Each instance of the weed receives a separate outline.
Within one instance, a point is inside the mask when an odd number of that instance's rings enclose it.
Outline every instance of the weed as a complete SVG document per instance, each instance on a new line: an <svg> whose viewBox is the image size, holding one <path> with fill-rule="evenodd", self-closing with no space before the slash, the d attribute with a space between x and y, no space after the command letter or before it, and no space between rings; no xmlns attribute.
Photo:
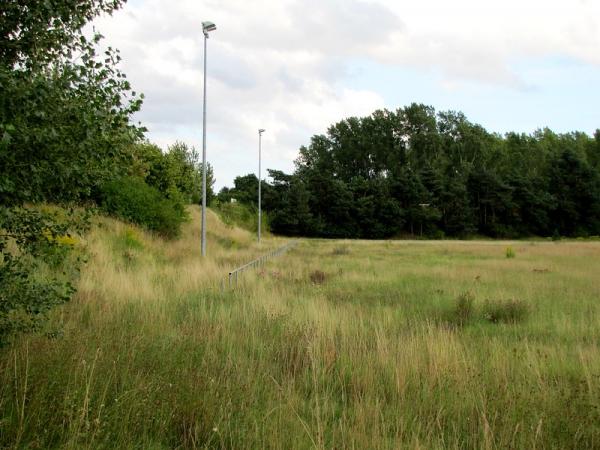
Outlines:
<svg viewBox="0 0 600 450"><path fill-rule="evenodd" d="M506 258L510 259L515 257L516 256L515 252L512 247L511 248L510 246L506 248L505 253Z"/></svg>
<svg viewBox="0 0 600 450"><path fill-rule="evenodd" d="M131 228L127 228L122 236L123 244L128 248L139 250L143 250L143 245L139 239L137 232Z"/></svg>
<svg viewBox="0 0 600 450"><path fill-rule="evenodd" d="M123 257L126 266L130 266L134 264L136 260L136 255L133 251L129 250L127 250L123 252Z"/></svg>
<svg viewBox="0 0 600 450"><path fill-rule="evenodd" d="M116 237L115 241L115 246L117 250L125 252L130 251L140 251L144 249L144 245L141 241L139 236L135 229L131 227L127 227Z"/></svg>
<svg viewBox="0 0 600 450"><path fill-rule="evenodd" d="M527 317L529 313L529 308L526 303L518 299L511 299L509 300L495 300L497 301L486 300L483 310L484 316L485 319L493 323L516 323L524 321Z"/></svg>
<svg viewBox="0 0 600 450"><path fill-rule="evenodd" d="M280 370L281 374L291 377L297 377L310 363L309 349L311 340L311 329L296 329L292 328L283 330L281 338L274 343L273 361Z"/></svg>
<svg viewBox="0 0 600 450"><path fill-rule="evenodd" d="M473 305L474 301L474 295L470 292L465 292L457 297L455 307L453 311L453 316L454 322L461 326L463 326L468 323L471 319L473 315L474 309Z"/></svg>

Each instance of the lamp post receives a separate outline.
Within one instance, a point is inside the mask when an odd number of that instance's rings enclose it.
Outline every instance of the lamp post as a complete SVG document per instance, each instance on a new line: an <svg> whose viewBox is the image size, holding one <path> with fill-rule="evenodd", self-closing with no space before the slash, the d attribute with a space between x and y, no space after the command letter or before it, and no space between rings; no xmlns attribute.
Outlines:
<svg viewBox="0 0 600 450"><path fill-rule="evenodd" d="M261 149L262 133L265 132L265 129L258 129L259 137L259 159L258 182L258 244L261 240Z"/></svg>
<svg viewBox="0 0 600 450"><path fill-rule="evenodd" d="M203 139L202 162L202 200L201 223L201 251L202 257L206 257L206 85L207 51L207 40L209 37L209 32L216 30L216 24L206 21L202 22L202 26L204 37L204 73L203 96Z"/></svg>

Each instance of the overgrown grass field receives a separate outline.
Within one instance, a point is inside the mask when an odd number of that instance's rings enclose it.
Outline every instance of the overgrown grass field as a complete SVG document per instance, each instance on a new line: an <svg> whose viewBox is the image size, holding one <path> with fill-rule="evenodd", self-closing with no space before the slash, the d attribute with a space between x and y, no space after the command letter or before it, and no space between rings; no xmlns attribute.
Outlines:
<svg viewBox="0 0 600 450"><path fill-rule="evenodd" d="M228 270L287 242L269 237L259 247L250 233L222 224L213 214L209 215L209 258L199 258L199 212L195 210L179 241L164 241L122 223L102 218L78 246L90 258L80 277L76 299L56 312L44 334L24 336L0 352L0 448L144 449L247 448L377 448L600 449L600 242L327 241L303 239L295 249L241 278L236 289L220 289Z"/></svg>

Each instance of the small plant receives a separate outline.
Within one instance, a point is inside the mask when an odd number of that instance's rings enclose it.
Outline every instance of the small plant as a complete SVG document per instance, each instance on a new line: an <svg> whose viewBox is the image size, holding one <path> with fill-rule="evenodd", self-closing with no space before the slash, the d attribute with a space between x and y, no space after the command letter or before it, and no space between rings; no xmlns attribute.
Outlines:
<svg viewBox="0 0 600 450"><path fill-rule="evenodd" d="M309 276L310 279L313 284L323 284L327 278L326 273L320 270L316 270L312 272L311 272Z"/></svg>
<svg viewBox="0 0 600 450"><path fill-rule="evenodd" d="M459 325L462 326L469 322L473 315L474 307L473 308L474 299L474 295L470 292L465 292L459 296L456 300L456 304L453 313L455 322Z"/></svg>
<svg viewBox="0 0 600 450"><path fill-rule="evenodd" d="M552 241L559 241L561 240L561 236L558 230L559 229L555 229L553 234L552 237Z"/></svg>
<svg viewBox="0 0 600 450"><path fill-rule="evenodd" d="M515 257L516 255L516 254L512 247L511 248L510 246L506 248L505 253L506 258L510 259Z"/></svg>
<svg viewBox="0 0 600 450"><path fill-rule="evenodd" d="M529 307L525 302L516 299L493 301L488 300L485 302L483 311L485 319L493 323L508 323L512 324L524 321L527 317L529 313Z"/></svg>

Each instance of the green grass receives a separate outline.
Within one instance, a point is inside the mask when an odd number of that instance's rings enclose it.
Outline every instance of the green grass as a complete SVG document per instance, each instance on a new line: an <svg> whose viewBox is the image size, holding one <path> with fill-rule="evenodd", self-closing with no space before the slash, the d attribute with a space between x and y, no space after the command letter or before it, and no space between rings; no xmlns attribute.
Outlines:
<svg viewBox="0 0 600 450"><path fill-rule="evenodd" d="M251 235L210 224L215 234L209 244L209 260L198 261L196 217L178 243L167 243L116 224L97 229L87 243L90 262L83 272L78 298L55 314L53 326L63 329L61 337L25 336L0 353L0 448L186 449L201 448L550 448L565 449L600 448L600 283L600 244L592 242L352 241L305 240L291 252L244 276L236 290L221 292L218 281L233 266L283 243L269 238L259 248ZM135 254L136 264L109 264L126 252ZM519 257L505 257L509 245ZM507 319L489 320L490 311ZM325 276L313 282L317 270Z"/></svg>
<svg viewBox="0 0 600 450"><path fill-rule="evenodd" d="M229 226L235 226L251 232L257 232L258 226L258 212L256 207L240 203L225 203L215 202L214 209L223 223ZM267 234L269 229L268 220L268 214L263 211L261 215L261 233Z"/></svg>

